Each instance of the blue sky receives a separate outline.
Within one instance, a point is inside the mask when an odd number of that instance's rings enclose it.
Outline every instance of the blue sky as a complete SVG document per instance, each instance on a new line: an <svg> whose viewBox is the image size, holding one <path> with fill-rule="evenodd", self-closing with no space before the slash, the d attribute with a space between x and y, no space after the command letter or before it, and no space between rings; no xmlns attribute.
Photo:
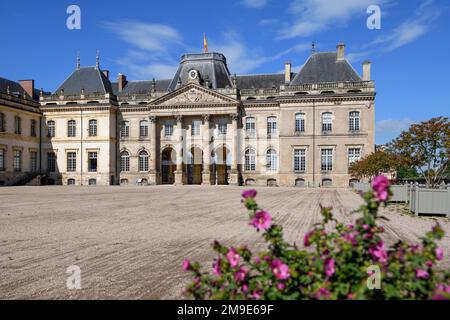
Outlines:
<svg viewBox="0 0 450 320"><path fill-rule="evenodd" d="M450 4L444 0L296 0L156 1L132 0L124 1L88 0L68 1L28 1L0 2L0 24L5 36L0 55L1 63L0 76L15 80L24 79L36 79L38 87L53 91L75 68L77 51L80 52L82 66L95 65L96 50L100 51L102 68L110 70L113 80L120 71L133 80L171 78L175 72L181 55L187 52L201 52L203 44L203 31L207 34L210 51L218 51L227 55L230 72L240 74L281 72L284 61L291 61L296 72L309 56L313 40L319 51L334 51L337 42L345 42L347 55L360 74L362 61L369 59L373 64L372 74L377 86L377 143L387 142L412 123L443 115L450 116L450 60L448 56L450 49ZM369 30L366 25L368 5L379 5L382 11L381 30ZM67 7L74 4L81 8L81 30L67 30Z"/></svg>

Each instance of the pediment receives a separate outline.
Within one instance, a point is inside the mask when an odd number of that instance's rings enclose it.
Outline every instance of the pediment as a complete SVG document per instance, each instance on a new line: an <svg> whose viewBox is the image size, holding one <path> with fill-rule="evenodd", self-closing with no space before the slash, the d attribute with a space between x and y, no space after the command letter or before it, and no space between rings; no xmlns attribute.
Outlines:
<svg viewBox="0 0 450 320"><path fill-rule="evenodd" d="M160 106L169 106L192 105L228 105L232 104L234 105L239 103L239 101L235 99L231 98L227 96L205 88L199 85L195 84L190 84L159 98L151 103L151 105Z"/></svg>

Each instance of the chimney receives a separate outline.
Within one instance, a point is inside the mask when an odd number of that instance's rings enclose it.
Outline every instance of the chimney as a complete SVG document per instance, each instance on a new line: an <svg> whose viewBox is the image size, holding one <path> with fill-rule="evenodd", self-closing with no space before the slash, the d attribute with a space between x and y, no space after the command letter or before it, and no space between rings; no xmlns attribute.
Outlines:
<svg viewBox="0 0 450 320"><path fill-rule="evenodd" d="M34 91L35 81L33 80L19 80L19 82L22 87L29 96L33 99L34 97Z"/></svg>
<svg viewBox="0 0 450 320"><path fill-rule="evenodd" d="M291 82L292 68L292 66L290 62L286 62L285 65L285 83L287 84Z"/></svg>
<svg viewBox="0 0 450 320"><path fill-rule="evenodd" d="M337 46L337 61L344 61L345 59L345 44L343 43L339 43Z"/></svg>
<svg viewBox="0 0 450 320"><path fill-rule="evenodd" d="M371 62L369 61L364 61L363 64L363 81L371 81Z"/></svg>
<svg viewBox="0 0 450 320"><path fill-rule="evenodd" d="M107 79L109 80L109 70L102 70L102 72Z"/></svg>
<svg viewBox="0 0 450 320"><path fill-rule="evenodd" d="M120 73L119 72L118 79L118 91L121 92L122 92L127 82L126 80L126 76Z"/></svg>

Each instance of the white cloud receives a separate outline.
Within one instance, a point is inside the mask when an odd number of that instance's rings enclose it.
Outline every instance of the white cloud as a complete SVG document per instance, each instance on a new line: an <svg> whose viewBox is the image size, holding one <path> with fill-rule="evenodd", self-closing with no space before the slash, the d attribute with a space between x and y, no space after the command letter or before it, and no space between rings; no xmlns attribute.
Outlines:
<svg viewBox="0 0 450 320"><path fill-rule="evenodd" d="M411 125L415 123L415 122L408 118L397 120L399 119L392 119L382 120L378 122L377 122L376 126L377 134L399 134L403 131L407 130Z"/></svg>
<svg viewBox="0 0 450 320"><path fill-rule="evenodd" d="M241 0L242 4L246 6L246 7L259 9L264 7L267 5L268 1L269 0Z"/></svg>
<svg viewBox="0 0 450 320"><path fill-rule="evenodd" d="M306 0L294 0L288 10L293 16L295 21L284 26L280 32L280 38L287 39L298 37L306 37L329 28L336 25L347 23L356 13L365 17L367 7L374 4L379 5L388 1L387 0Z"/></svg>

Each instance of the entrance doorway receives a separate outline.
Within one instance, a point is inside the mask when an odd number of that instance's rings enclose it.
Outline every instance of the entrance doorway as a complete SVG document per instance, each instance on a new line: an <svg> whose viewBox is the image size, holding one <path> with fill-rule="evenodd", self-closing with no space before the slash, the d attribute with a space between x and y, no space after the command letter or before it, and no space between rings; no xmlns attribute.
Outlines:
<svg viewBox="0 0 450 320"><path fill-rule="evenodd" d="M162 184L174 184L175 182L176 160L176 153L174 149L170 147L165 149L164 150L161 155L161 174Z"/></svg>
<svg viewBox="0 0 450 320"><path fill-rule="evenodd" d="M227 147L223 146L215 150L212 155L213 161L212 176L213 184L222 185L228 185L228 171L231 170L231 153Z"/></svg>
<svg viewBox="0 0 450 320"><path fill-rule="evenodd" d="M187 154L186 172L187 178L187 185L202 185L203 159L203 151L197 147L193 147Z"/></svg>

